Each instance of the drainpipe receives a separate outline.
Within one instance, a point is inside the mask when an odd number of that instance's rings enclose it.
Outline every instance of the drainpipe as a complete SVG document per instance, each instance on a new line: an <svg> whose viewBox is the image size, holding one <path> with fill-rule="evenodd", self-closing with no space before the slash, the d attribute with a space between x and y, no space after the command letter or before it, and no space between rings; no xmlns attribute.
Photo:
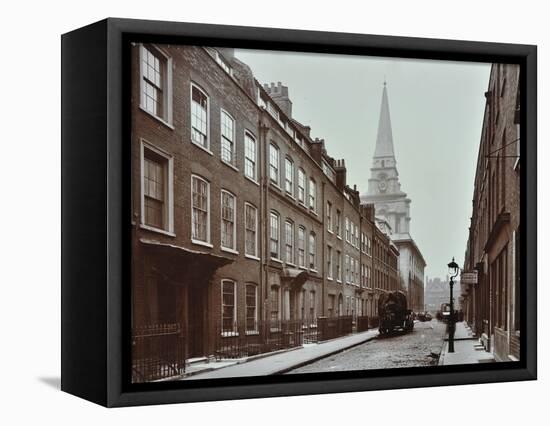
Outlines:
<svg viewBox="0 0 550 426"><path fill-rule="evenodd" d="M268 297L269 293L268 284L268 279L267 260L269 256L268 240L269 224L268 220L269 216L268 211L268 205L269 185L267 185L267 177L266 160L267 134L270 128L264 125L260 117L259 124L259 165L258 169L260 173L260 215L262 219L263 226L260 235L260 255L261 259L260 288L260 300L262 300L262 313L261 317L265 320L268 320Z"/></svg>
<svg viewBox="0 0 550 426"><path fill-rule="evenodd" d="M363 218L361 206L361 202L359 205L359 223L360 243L359 248L360 246L359 253L360 277L359 282L361 291L359 293L360 296L361 316L365 315L363 303L364 299L363 293L364 291L363 277L364 272L363 263L363 250L362 250L364 243L364 239L363 235L364 235L362 226L363 224Z"/></svg>
<svg viewBox="0 0 550 426"><path fill-rule="evenodd" d="M326 317L325 307L327 294L326 275L329 271L325 271L326 263L326 258L325 250L327 249L326 240L326 229L325 225L326 215L326 207L325 192L326 182L322 180L322 206L321 210L322 236L322 241L321 260L322 264L320 270L322 274L322 286L321 309L322 315ZM332 261L331 264L332 267Z"/></svg>

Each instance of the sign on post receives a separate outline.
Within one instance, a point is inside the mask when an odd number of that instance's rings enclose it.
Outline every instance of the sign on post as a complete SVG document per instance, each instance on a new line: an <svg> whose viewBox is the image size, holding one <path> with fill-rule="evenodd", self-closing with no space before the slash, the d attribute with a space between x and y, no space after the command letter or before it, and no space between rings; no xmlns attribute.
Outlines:
<svg viewBox="0 0 550 426"><path fill-rule="evenodd" d="M466 272L462 272L461 275L460 280L462 284L470 284L474 285L478 283L478 272L476 271L470 271Z"/></svg>

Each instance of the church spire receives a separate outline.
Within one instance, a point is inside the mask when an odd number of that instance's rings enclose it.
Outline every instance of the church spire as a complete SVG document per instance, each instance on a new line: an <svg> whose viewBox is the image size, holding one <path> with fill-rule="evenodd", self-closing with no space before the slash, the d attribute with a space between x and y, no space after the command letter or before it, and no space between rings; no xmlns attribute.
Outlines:
<svg viewBox="0 0 550 426"><path fill-rule="evenodd" d="M387 91L386 79L384 77L384 83L379 120L375 151L374 156L375 158L386 157L394 157L394 152L392 131L391 124Z"/></svg>

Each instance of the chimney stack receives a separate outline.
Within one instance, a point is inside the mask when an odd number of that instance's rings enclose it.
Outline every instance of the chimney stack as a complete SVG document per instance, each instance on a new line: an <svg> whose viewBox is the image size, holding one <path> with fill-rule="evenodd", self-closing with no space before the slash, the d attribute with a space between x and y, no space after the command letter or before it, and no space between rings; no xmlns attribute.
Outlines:
<svg viewBox="0 0 550 426"><path fill-rule="evenodd" d="M263 87L268 93L272 99L284 112L288 117L292 118L292 103L289 97L288 92L288 87L283 85L281 82L277 82L277 84L271 81L270 85L264 84Z"/></svg>
<svg viewBox="0 0 550 426"><path fill-rule="evenodd" d="M346 176L347 172L344 159L337 159L334 163L334 167L336 174L336 184L339 189L342 190L345 188L346 184Z"/></svg>

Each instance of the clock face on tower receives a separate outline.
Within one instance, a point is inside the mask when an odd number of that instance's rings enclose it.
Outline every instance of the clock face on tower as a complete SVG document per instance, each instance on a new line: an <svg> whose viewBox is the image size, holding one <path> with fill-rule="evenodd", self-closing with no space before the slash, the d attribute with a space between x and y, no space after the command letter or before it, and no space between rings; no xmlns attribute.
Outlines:
<svg viewBox="0 0 550 426"><path fill-rule="evenodd" d="M387 188L387 182L385 174L378 177L380 178L379 179L378 186L380 192L386 192Z"/></svg>

